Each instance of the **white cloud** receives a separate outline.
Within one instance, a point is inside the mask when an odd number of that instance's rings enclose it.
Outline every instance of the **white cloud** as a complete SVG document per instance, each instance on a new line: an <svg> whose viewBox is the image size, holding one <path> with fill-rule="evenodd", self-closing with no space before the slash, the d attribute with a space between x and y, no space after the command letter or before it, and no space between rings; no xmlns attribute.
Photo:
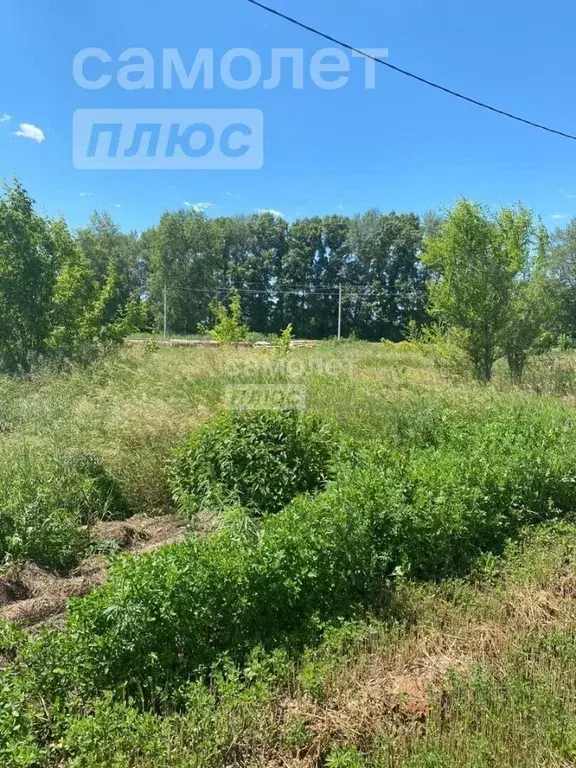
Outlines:
<svg viewBox="0 0 576 768"><path fill-rule="evenodd" d="M187 207L192 208L195 212L199 212L203 213L209 208L214 206L214 204L209 202L203 202L191 203L187 201L184 201L184 205Z"/></svg>
<svg viewBox="0 0 576 768"><path fill-rule="evenodd" d="M0 123L7 122L11 120L11 116L7 114L0 114Z"/></svg>
<svg viewBox="0 0 576 768"><path fill-rule="evenodd" d="M24 123L20 123L18 132L17 130L14 135L18 137L30 139L38 143L42 143L45 139L44 132L38 127L32 124Z"/></svg>
<svg viewBox="0 0 576 768"><path fill-rule="evenodd" d="M95 193L93 192L82 191L79 195L81 197L88 197L95 196Z"/></svg>
<svg viewBox="0 0 576 768"><path fill-rule="evenodd" d="M118 209L122 207L122 204L118 203L116 203L114 204L115 208L119 208Z"/></svg>
<svg viewBox="0 0 576 768"><path fill-rule="evenodd" d="M555 220L559 220L567 218L569 218L570 214L566 214L556 213L551 215L551 218Z"/></svg>
<svg viewBox="0 0 576 768"><path fill-rule="evenodd" d="M277 217L286 219L286 217L283 213L277 210L273 209L258 209L257 208L256 213L262 214L265 213L269 213Z"/></svg>
<svg viewBox="0 0 576 768"><path fill-rule="evenodd" d="M343 211L345 210L345 206L342 204L340 204L337 206L339 210Z"/></svg>

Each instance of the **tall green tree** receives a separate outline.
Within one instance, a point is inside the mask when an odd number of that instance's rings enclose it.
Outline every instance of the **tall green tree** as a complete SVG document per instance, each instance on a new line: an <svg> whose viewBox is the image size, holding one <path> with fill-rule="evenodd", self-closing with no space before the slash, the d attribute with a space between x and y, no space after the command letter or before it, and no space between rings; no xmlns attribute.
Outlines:
<svg viewBox="0 0 576 768"><path fill-rule="evenodd" d="M442 225L439 234L428 239L424 259L434 276L430 283L430 307L432 315L442 324L458 329L462 334L465 349L472 363L477 379L486 382L491 379L494 362L507 351L513 366L524 366L520 359L527 353L508 339L506 335L513 332L517 341L527 326L521 315L532 302L530 285L534 227L531 213L520 206L514 209L505 207L495 216L477 204L462 199L453 208ZM517 350L518 356L514 362L513 348Z"/></svg>
<svg viewBox="0 0 576 768"><path fill-rule="evenodd" d="M280 324L292 323L296 336L307 338L316 337L319 318L316 313L316 297L312 294L316 287L317 263L325 259L322 219L318 217L295 220L288 229L287 246L280 278L276 284L282 298L283 317Z"/></svg>
<svg viewBox="0 0 576 768"><path fill-rule="evenodd" d="M108 309L111 316L132 297L142 295L146 287L147 273L146 252L137 233L133 232L127 234L122 232L119 226L107 212L93 212L88 226L79 230L77 234L78 244L89 261L96 280L101 287L105 285L111 272L117 273L116 305L111 305Z"/></svg>
<svg viewBox="0 0 576 768"><path fill-rule="evenodd" d="M319 293L312 296L310 311L315 320L313 332L319 338L335 336L337 332L338 308L337 286L348 281L347 273L350 263L350 218L340 215L326 216L322 221L322 242L323 246L318 252L318 256L313 265L313 289ZM343 322L342 330L344 334L349 333L345 301L342 318ZM344 299L347 292L344 286Z"/></svg>
<svg viewBox="0 0 576 768"><path fill-rule="evenodd" d="M57 257L58 267L51 303L51 329L47 340L48 354L57 362L89 362L112 344L121 342L127 334L137 329L140 324L143 308L137 294L122 302L120 280L114 262L110 259L102 285L96 277L92 263L69 231L64 221L60 220L49 224L50 233Z"/></svg>
<svg viewBox="0 0 576 768"><path fill-rule="evenodd" d="M532 249L528 243L523 244L523 261L522 268L512 286L510 315L503 333L502 348L508 364L511 378L514 383L520 383L529 356L549 349L555 341L561 329L559 314L561 303L561 294L558 289L558 283L550 273L549 248L549 237L544 227L539 226L531 233L535 241Z"/></svg>
<svg viewBox="0 0 576 768"><path fill-rule="evenodd" d="M48 345L53 355L59 355L67 359L74 359L79 351L78 346L80 342L79 324L86 310L96 298L99 288L91 262L83 251L63 220L57 220L51 224L50 233L58 258L58 268L52 297L51 324Z"/></svg>
<svg viewBox="0 0 576 768"><path fill-rule="evenodd" d="M161 329L163 320L164 291L166 289L169 331L176 333L195 333L199 324L207 322L210 317L210 303L219 298L224 278L220 235L213 223L202 213L191 210L180 210L163 214L157 228L146 233L145 239L150 257L148 290L150 303L157 327Z"/></svg>
<svg viewBox="0 0 576 768"><path fill-rule="evenodd" d="M32 200L19 181L15 180L11 185L5 186L4 194L0 198L0 364L3 369L11 373L28 372L46 351L46 343L50 329L53 293L57 269L57 259L46 221L35 213Z"/></svg>
<svg viewBox="0 0 576 768"><path fill-rule="evenodd" d="M348 283L355 287L350 289L351 298L347 303L350 327L361 337L373 340L383 338L398 340L404 338L410 320L421 324L425 320L426 288L426 273L420 260L423 243L420 221L415 214L382 214L375 209L353 219L350 226L350 250L354 257L347 270Z"/></svg>
<svg viewBox="0 0 576 768"><path fill-rule="evenodd" d="M264 333L274 332L275 320L275 287L285 253L287 224L284 219L269 212L248 216L240 216L214 219L214 225L219 233L222 258L225 272L225 285L243 292L242 297L243 315L252 330Z"/></svg>
<svg viewBox="0 0 576 768"><path fill-rule="evenodd" d="M555 282L557 291L558 309L558 321L560 331L570 336L572 340L576 340L576 218L573 218L565 228L557 229L552 235L550 241L550 258L548 267L550 276Z"/></svg>

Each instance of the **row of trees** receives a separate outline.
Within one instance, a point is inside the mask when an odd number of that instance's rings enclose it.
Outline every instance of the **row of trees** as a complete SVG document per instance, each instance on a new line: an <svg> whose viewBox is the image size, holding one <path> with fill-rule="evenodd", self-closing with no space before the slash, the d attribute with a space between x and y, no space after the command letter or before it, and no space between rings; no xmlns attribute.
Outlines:
<svg viewBox="0 0 576 768"><path fill-rule="evenodd" d="M426 299L425 270L420 259L424 232L421 221L413 214L383 215L376 211L351 219L344 216L314 217L297 220L291 224L271 213L211 219L193 211L180 210L163 214L158 226L145 232L141 239L149 272L146 293L149 297L153 323L161 328L166 290L169 330L178 333L191 333L206 319L212 302L234 288L240 292L245 321L254 332L276 334L290 322L298 337L321 338L336 335L338 314L338 283L344 285L343 332L369 339L401 339L408 320L424 321Z"/></svg>
<svg viewBox="0 0 576 768"><path fill-rule="evenodd" d="M169 333L196 333L200 325L209 325L216 300L229 301L234 288L241 296L243 322L254 332L277 335L290 323L296 337L324 338L336 335L339 283L343 286L342 334L372 340L401 340L412 329L435 323L442 332L449 332L466 352L479 379L489 380L496 359L506 356L513 376L519 379L528 355L549 346L561 335L576 338L576 222L550 236L524 207L504 208L497 215L463 199L444 216L369 212L352 218L343 216L311 217L289 223L273 213L210 219L200 212L185 210L164 213L157 225L142 233L123 233L107 214L94 214L88 227L72 233L62 220L53 221L38 215L28 194L16 180L0 199L0 365L10 372L27 371L40 359L71 360L89 358L133 329L162 329L166 307Z"/></svg>

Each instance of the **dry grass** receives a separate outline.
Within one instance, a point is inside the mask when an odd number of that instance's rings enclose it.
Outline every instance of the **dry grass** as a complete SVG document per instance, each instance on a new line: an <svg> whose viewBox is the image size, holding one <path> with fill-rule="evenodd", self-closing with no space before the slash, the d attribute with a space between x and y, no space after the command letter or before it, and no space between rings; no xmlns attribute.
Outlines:
<svg viewBox="0 0 576 768"><path fill-rule="evenodd" d="M20 626L37 629L44 625L58 626L64 622L69 598L86 595L106 581L109 568L109 558L104 555L95 555L86 559L68 574L58 574L33 564L17 565L10 569L6 575L0 578L0 602L2 618L17 622ZM150 517L146 515L137 515L127 520L100 522L95 525L93 535L97 546L136 555L147 553L172 543L183 541L186 535L187 523L181 518L172 516Z"/></svg>
<svg viewBox="0 0 576 768"><path fill-rule="evenodd" d="M290 732L296 723L306 735L301 744L287 752L281 739L258 756L257 764L271 767L283 765L295 768L320 768L335 745L351 745L369 755L384 732L395 741L410 743L424 740L431 716L441 710L451 675L456 674L464 678L480 665L490 669L506 669L506 657L542 636L574 635L576 631L576 531L572 530L564 538L552 543L549 551L534 550L541 562L533 562L530 547L507 577L493 586L459 584L451 595L451 587L417 588L408 583L396 597L401 604L411 603L420 613L409 626L393 629L381 627L368 634L341 665L336 663L323 678L320 694L306 685L306 669L294 694L281 700L276 713L280 733Z"/></svg>

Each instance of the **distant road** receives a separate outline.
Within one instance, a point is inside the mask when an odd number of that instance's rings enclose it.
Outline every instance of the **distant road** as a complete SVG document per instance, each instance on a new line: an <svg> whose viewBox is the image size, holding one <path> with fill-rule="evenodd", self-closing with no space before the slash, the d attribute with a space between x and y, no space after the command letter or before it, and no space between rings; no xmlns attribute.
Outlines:
<svg viewBox="0 0 576 768"><path fill-rule="evenodd" d="M180 347L218 347L223 345L211 340L177 339L127 339L127 343L133 345L139 345L149 343L165 346ZM263 341L256 341L254 342L244 341L234 344L234 346L249 347L271 347L275 346L271 342ZM312 340L294 340L290 342L290 347L313 347L319 342Z"/></svg>

